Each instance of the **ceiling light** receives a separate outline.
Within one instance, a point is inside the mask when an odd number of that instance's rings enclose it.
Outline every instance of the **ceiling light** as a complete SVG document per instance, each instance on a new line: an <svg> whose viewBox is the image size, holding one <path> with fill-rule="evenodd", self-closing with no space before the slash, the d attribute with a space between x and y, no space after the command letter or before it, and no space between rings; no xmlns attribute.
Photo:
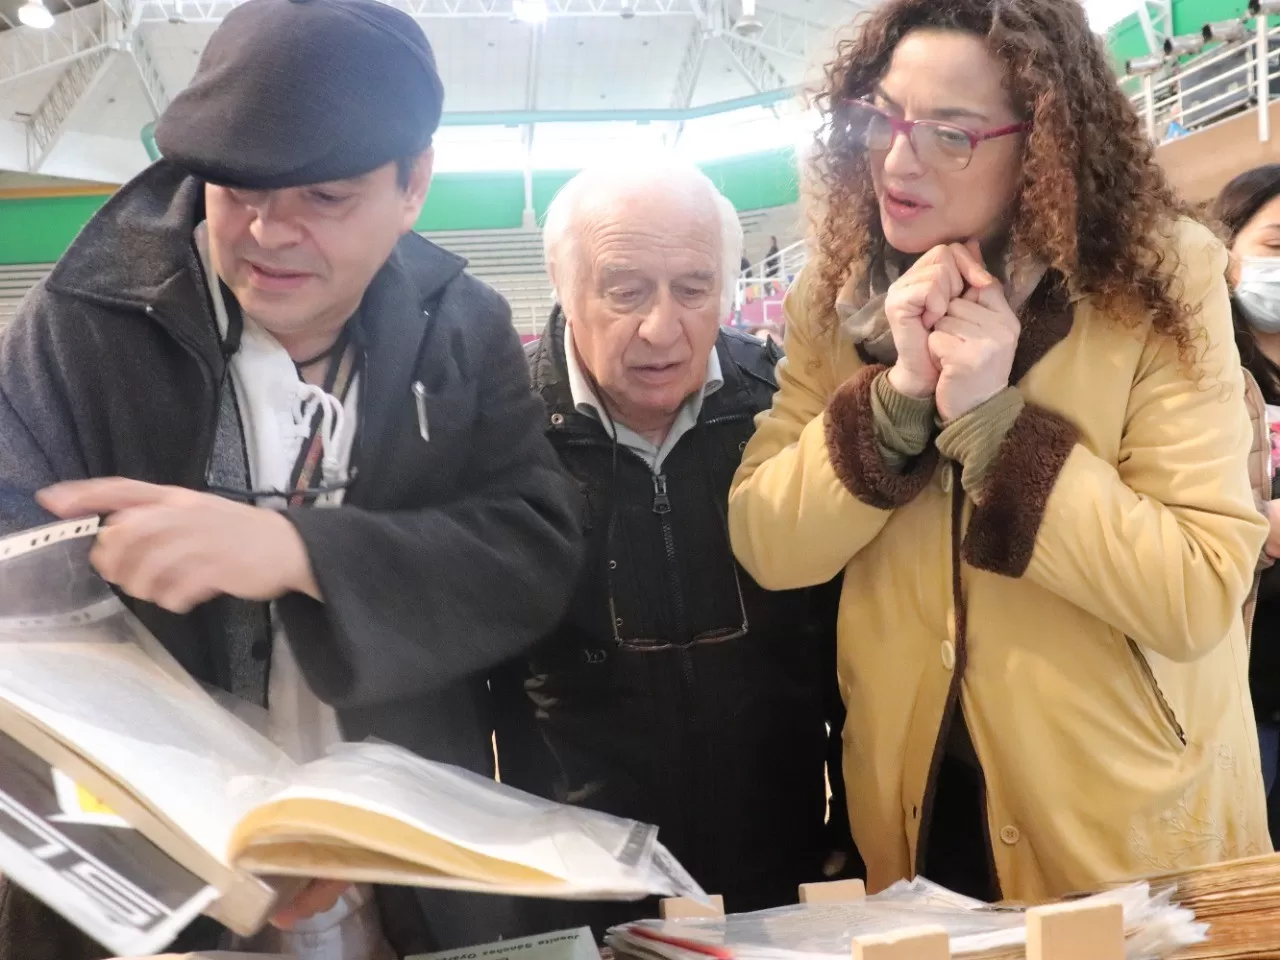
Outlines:
<svg viewBox="0 0 1280 960"><path fill-rule="evenodd" d="M754 0L742 0L742 13L734 24L734 31L743 36L751 36L763 32L763 24L755 15L756 4Z"/></svg>
<svg viewBox="0 0 1280 960"><path fill-rule="evenodd" d="M18 17L22 24L35 29L50 29L54 23L54 18L52 14L43 4L40 0L28 0L18 11Z"/></svg>
<svg viewBox="0 0 1280 960"><path fill-rule="evenodd" d="M528 23L537 24L545 22L548 17L548 10L546 0L513 0L513 14L515 19Z"/></svg>

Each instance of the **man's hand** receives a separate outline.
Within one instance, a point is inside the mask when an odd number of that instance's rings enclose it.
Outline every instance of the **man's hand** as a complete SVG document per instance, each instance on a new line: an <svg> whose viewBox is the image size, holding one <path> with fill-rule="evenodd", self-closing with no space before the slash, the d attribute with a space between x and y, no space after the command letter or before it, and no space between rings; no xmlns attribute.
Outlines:
<svg viewBox="0 0 1280 960"><path fill-rule="evenodd" d="M934 394L941 372L939 364L929 348L929 333L946 314L951 302L962 295L967 279L958 262L959 256L970 257L965 248L957 244L937 246L926 253L889 288L884 307L899 358L889 374L889 382L899 393L920 398ZM980 267L984 282L995 281Z"/></svg>
<svg viewBox="0 0 1280 960"><path fill-rule="evenodd" d="M954 421L989 400L1008 387L1013 361L1021 330L1020 322L1007 302L1000 284L982 265L977 244L972 242L966 246L952 245L953 260L968 286L963 295L950 301L943 316L933 325L928 337L928 351L941 372L936 389L936 399L939 415L945 421Z"/></svg>
<svg viewBox="0 0 1280 960"><path fill-rule="evenodd" d="M298 893L291 901L272 916L271 924L280 930L289 931L300 922L313 916L331 910L351 885L343 881L325 880L313 880Z"/></svg>
<svg viewBox="0 0 1280 960"><path fill-rule="evenodd" d="M108 516L89 557L100 574L129 595L176 613L187 613L196 606L223 594L247 600L269 601L294 590L321 599L303 543L294 526L278 511L244 505L210 494L119 478L107 478L59 484L41 491L36 498L49 512L66 519L95 515Z"/></svg>

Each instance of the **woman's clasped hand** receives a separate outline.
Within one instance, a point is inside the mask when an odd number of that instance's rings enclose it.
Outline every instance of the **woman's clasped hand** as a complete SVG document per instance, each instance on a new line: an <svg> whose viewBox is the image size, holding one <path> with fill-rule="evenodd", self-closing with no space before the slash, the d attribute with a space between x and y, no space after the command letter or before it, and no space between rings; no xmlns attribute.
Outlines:
<svg viewBox="0 0 1280 960"><path fill-rule="evenodd" d="M921 398L934 395L940 417L945 421L956 420L1007 388L1022 325L1006 300L1001 283L985 267L978 243L938 245L920 257L888 290L885 301L885 312L899 357L888 375L892 387L904 395Z"/></svg>

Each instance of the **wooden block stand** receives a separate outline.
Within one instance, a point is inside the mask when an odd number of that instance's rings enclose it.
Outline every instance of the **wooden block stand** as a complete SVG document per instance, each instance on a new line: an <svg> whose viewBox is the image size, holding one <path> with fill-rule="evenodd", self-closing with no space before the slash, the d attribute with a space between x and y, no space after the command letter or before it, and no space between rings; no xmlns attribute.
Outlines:
<svg viewBox="0 0 1280 960"><path fill-rule="evenodd" d="M1125 943L1122 910L1119 904L1093 905L1078 902L1034 908L1027 911L1027 960L1124 960ZM951 960L948 937L940 927L921 927L902 930L892 935L860 938L853 942L852 960ZM799 895L800 902L808 904L854 902L866 895L861 880L802 885ZM686 899L662 900L659 913L664 920L724 916L723 898L715 896L711 907Z"/></svg>

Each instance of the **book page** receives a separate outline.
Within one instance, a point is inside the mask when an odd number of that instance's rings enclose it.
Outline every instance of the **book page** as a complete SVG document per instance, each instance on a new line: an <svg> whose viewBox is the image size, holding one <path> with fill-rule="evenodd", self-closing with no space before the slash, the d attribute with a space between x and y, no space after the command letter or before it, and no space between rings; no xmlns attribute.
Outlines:
<svg viewBox="0 0 1280 960"><path fill-rule="evenodd" d="M176 665L93 570L88 560L92 537L64 535L44 544L42 531L34 531L15 544L15 537L0 541L0 697L117 780L147 806L223 863L233 826L248 809L287 781L293 765L275 746L221 708Z"/></svg>
<svg viewBox="0 0 1280 960"><path fill-rule="evenodd" d="M491 888L549 896L594 896L625 899L656 893L703 896L695 883L661 850L654 827L536 798L459 768L428 761L389 744L369 743L342 745L326 757L302 767L291 785L248 815L232 844L239 861L265 870L270 862L265 851L301 840L328 837L335 847L358 848L400 861L400 870L415 864L452 877L473 889ZM302 868L296 863L272 865L293 870ZM428 880L420 869L412 882ZM321 875L322 863L307 865ZM382 882L397 882L383 875Z"/></svg>

